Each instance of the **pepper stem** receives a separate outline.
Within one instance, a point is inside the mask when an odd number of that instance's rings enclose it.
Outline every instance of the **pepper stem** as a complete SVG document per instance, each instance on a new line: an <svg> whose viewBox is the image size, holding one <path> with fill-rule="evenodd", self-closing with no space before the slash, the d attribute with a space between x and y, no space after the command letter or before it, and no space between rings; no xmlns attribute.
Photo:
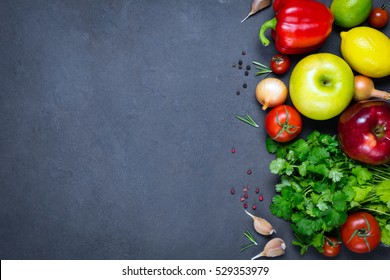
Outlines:
<svg viewBox="0 0 390 280"><path fill-rule="evenodd" d="M275 30L276 25L277 21L275 16L274 18L270 20L265 22L260 28L259 33L259 38L262 43L265 46L267 46L271 43L265 35L265 31L271 28L274 30Z"/></svg>

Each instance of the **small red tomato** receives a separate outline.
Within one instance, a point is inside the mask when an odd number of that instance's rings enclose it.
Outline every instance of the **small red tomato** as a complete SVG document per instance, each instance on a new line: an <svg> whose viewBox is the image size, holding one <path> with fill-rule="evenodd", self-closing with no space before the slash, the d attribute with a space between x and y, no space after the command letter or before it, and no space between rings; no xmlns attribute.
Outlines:
<svg viewBox="0 0 390 280"><path fill-rule="evenodd" d="M368 213L364 212L358 212L348 216L347 220L344 225L341 226L340 231L341 237L343 242L348 249L356 253L366 253L370 252L374 249L380 244L381 234L380 227L375 217Z"/></svg>
<svg viewBox="0 0 390 280"><path fill-rule="evenodd" d="M274 140L278 142L287 142L293 139L301 132L302 128L302 120L300 115L298 111L294 107L287 105L279 105L271 110L265 117L265 128L269 136Z"/></svg>
<svg viewBox="0 0 390 280"><path fill-rule="evenodd" d="M278 54L276 55L275 55L271 58L270 65L271 70L276 74L282 74L286 73L289 69L291 64L290 59L287 55L282 54Z"/></svg>
<svg viewBox="0 0 390 280"><path fill-rule="evenodd" d="M329 257L334 257L339 254L340 250L340 246L339 242L336 237L328 236L330 237L325 237L323 248L323 255Z"/></svg>
<svg viewBox="0 0 390 280"><path fill-rule="evenodd" d="M389 14L387 10L386 9L385 5L381 5L383 6L379 8L379 7L373 9L370 14L368 20L370 25L373 27L378 29L384 27L388 22L389 18Z"/></svg>

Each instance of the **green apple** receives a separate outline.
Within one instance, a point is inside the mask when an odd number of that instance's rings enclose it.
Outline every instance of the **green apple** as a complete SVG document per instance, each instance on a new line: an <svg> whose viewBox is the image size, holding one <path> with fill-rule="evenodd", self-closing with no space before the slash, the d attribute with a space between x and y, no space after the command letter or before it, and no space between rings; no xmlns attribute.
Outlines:
<svg viewBox="0 0 390 280"><path fill-rule="evenodd" d="M316 120L326 120L334 117L340 114L350 103L354 94L354 75L350 67L341 57L328 53L318 53L307 56L298 62L291 74L289 88L290 96L293 104L300 113L309 118Z"/></svg>

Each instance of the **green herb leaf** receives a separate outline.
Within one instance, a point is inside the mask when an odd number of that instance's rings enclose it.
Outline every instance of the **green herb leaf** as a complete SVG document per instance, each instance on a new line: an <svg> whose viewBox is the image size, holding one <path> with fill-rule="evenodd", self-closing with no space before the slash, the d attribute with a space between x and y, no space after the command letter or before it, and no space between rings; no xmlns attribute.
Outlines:
<svg viewBox="0 0 390 280"><path fill-rule="evenodd" d="M342 179L343 175L344 174L337 169L339 168L333 168L329 171L328 178L329 178L334 182L338 182Z"/></svg>
<svg viewBox="0 0 390 280"><path fill-rule="evenodd" d="M357 182L362 185L363 184L364 184L370 180L371 180L372 176L371 172L366 168L361 166L355 166L351 171L351 173L355 175L357 179Z"/></svg>
<svg viewBox="0 0 390 280"><path fill-rule="evenodd" d="M364 201L372 189L372 187L368 186L363 187L363 186L361 187L352 187L355 193L354 201L359 203Z"/></svg>
<svg viewBox="0 0 390 280"><path fill-rule="evenodd" d="M314 131L304 139L299 139L287 144L275 144L267 139L267 150L275 154L277 158L269 164L271 173L280 175L280 182L276 184L275 189L278 194L273 197L270 207L271 213L290 222L296 239L292 243L301 247L301 253L305 253L311 245L321 253L325 232L336 231L346 221L349 211L363 210L372 213L380 222L383 239L390 244L390 234L389 230L390 216L390 165L376 166L367 166L348 158L341 150L338 143L337 136L325 134Z"/></svg>
<svg viewBox="0 0 390 280"><path fill-rule="evenodd" d="M331 156L330 155L326 149L327 148L321 147L314 147L308 157L308 160L313 164L320 163L326 159L327 159Z"/></svg>
<svg viewBox="0 0 390 280"><path fill-rule="evenodd" d="M340 191L336 191L332 196L333 206L336 211L346 211L347 209L347 196L343 193L345 192Z"/></svg>
<svg viewBox="0 0 390 280"><path fill-rule="evenodd" d="M254 127L258 128L260 126L248 115L247 115L244 117L238 116L237 114L236 118L241 121L245 123Z"/></svg>
<svg viewBox="0 0 390 280"><path fill-rule="evenodd" d="M291 148L298 154L298 158L302 161L303 161L306 159L310 152L310 147L308 143L307 143L302 139L298 139Z"/></svg>
<svg viewBox="0 0 390 280"><path fill-rule="evenodd" d="M254 237L250 232L251 231L247 230L244 233L244 235L251 243L247 245L242 248L241 249L240 251L242 252L247 249L253 246L257 245L257 242Z"/></svg>
<svg viewBox="0 0 390 280"><path fill-rule="evenodd" d="M276 192L281 192L281 191L284 187L291 186L291 182L287 179L286 178L282 179L280 183L276 184L275 187Z"/></svg>
<svg viewBox="0 0 390 280"><path fill-rule="evenodd" d="M296 222L297 229L301 234L310 236L311 235L322 228L323 223L322 219L304 218Z"/></svg>
<svg viewBox="0 0 390 280"><path fill-rule="evenodd" d="M272 202L273 202L270 206L270 210L272 214L276 215L278 217L288 220L290 219L292 214L291 211L291 204L281 196L279 195L277 195L273 197Z"/></svg>
<svg viewBox="0 0 390 280"><path fill-rule="evenodd" d="M267 152L272 153L272 154L276 153L277 150L279 145L276 141L272 140L272 138L268 137L266 139L266 146Z"/></svg>
<svg viewBox="0 0 390 280"><path fill-rule="evenodd" d="M277 158L277 159L272 161L270 165L270 169L271 173L276 174L282 174L284 170L285 170L287 165L287 161L281 158Z"/></svg>
<svg viewBox="0 0 390 280"><path fill-rule="evenodd" d="M382 202L386 203L390 202L390 180L385 180L376 187L375 191L377 196L379 197Z"/></svg>

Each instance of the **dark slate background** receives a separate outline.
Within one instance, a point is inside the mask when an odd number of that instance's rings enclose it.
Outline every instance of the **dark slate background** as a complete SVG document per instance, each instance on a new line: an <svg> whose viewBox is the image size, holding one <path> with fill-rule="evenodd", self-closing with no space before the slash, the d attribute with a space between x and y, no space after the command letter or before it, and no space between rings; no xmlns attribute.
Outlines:
<svg viewBox="0 0 390 280"><path fill-rule="evenodd" d="M265 21L274 17L270 7L241 24L240 20L249 12L251 1L233 0L154 1L136 0L36 1L0 0L0 259L248 259L258 253L269 237L255 236L260 245L240 253L240 248L247 243L242 232L253 227L251 220L245 213L239 198L245 185L251 186L249 201L257 204L256 214L269 219L277 230L277 235L288 243L287 253L279 259L324 259L312 249L303 257L291 242L293 237L288 223L271 215L268 208L278 179L267 170L273 157L264 150L265 132L263 128L255 129L236 120L235 115L250 114L261 125L265 115L254 97L254 89L260 78L254 76L253 67L249 76L231 65L242 59L245 66L254 60L266 63L276 52L274 45L262 47L257 37L258 28ZM337 259L389 259L389 249L382 247L367 255L350 254L344 247ZM314 129L334 133L337 119L318 123L304 118L304 136ZM340 29L335 28L330 38L319 51L339 54ZM388 77L375 81L378 88L390 90ZM260 188L265 201L259 203L253 190ZM303 56L293 56L293 66ZM281 78L288 84L290 72ZM236 188L236 196L229 195L232 187ZM383 1L373 1L379 6Z"/></svg>

